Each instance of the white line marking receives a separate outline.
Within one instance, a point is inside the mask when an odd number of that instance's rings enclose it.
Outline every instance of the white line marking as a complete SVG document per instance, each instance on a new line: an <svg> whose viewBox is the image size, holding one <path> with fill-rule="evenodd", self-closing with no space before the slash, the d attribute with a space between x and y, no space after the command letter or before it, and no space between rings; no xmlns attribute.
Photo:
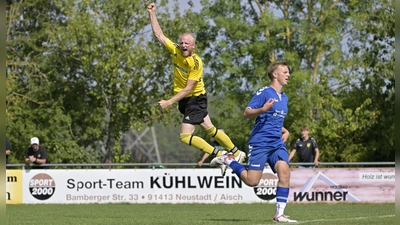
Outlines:
<svg viewBox="0 0 400 225"><path fill-rule="evenodd" d="M338 221L342 221L359 220L363 220L373 218L384 218L393 217L396 215L381 215L383 216L371 217L361 217L347 218L329 219L323 219L311 220L299 221L296 223L292 223L295 224L301 224L310 223L321 222ZM275 223L271 221L271 223L275 224ZM264 225L262 224L256 224L259 225Z"/></svg>

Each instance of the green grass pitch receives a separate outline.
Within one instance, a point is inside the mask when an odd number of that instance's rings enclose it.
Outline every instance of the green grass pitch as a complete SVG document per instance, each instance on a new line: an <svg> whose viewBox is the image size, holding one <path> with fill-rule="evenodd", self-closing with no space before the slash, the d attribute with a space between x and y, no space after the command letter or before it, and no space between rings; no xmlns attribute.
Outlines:
<svg viewBox="0 0 400 225"><path fill-rule="evenodd" d="M275 204L264 204L259 203L255 204L78 204L74 205L66 204L51 204L7 205L6 208L7 225L20 225L25 224L36 225L61 225L65 224L72 225L119 225L123 224L158 225L201 225L205 224L220 225L258 225L273 224L272 219L275 209ZM383 224L388 225L395 224L395 204L371 204L349 203L335 203L331 204L323 203L300 204L292 203L288 203L285 214L290 215L292 219L298 220L297 224L330 225L358 224L362 225Z"/></svg>

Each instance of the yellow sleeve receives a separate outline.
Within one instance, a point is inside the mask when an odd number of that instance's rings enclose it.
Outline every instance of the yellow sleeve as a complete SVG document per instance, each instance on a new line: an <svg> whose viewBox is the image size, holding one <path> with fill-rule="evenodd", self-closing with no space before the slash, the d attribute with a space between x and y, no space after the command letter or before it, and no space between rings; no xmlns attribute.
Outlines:
<svg viewBox="0 0 400 225"><path fill-rule="evenodd" d="M178 44L173 42L169 39L167 38L165 42L165 46L169 52L172 52L170 53L175 54L180 51L179 45Z"/></svg>
<svg viewBox="0 0 400 225"><path fill-rule="evenodd" d="M189 61L189 59L187 60L188 64L191 69L188 78L188 80L192 80L199 81L202 79L203 69L202 62L200 58L196 55L194 56L192 56Z"/></svg>

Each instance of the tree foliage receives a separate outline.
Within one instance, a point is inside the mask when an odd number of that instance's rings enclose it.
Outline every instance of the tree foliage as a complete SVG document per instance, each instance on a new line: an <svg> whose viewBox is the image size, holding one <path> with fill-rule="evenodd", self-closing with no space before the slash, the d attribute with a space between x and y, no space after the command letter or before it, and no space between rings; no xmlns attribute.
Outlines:
<svg viewBox="0 0 400 225"><path fill-rule="evenodd" d="M163 1L157 3L157 16L165 35L176 41L181 33L189 30L197 35L196 53L202 57L206 68L204 78L209 98L209 112L216 127L223 128L240 149L246 150L248 137L254 121L243 118L242 113L256 89L268 85L267 68L272 61L286 60L290 63L291 75L288 86L283 90L289 97L289 112L284 125L291 131L288 147L300 136L300 127L305 124L311 127L312 135L320 145L322 161L394 161L394 103L395 99L394 58L394 0L377 1L273 0L269 1L201 0L202 9L198 10L190 7L185 11L177 1ZM120 143L121 136L132 128L138 130L155 123L158 131L159 144L163 162L180 162L195 161L199 153L179 142L178 127L181 117L177 109L172 107L162 111L157 107L157 101L172 96L172 70L169 53L152 35L145 2L137 0L106 1L102 0L24 1L7 0L7 62L6 131L14 149L11 162L22 162L30 137L37 136L47 148L52 162L129 162ZM195 133L209 139L197 129Z"/></svg>
<svg viewBox="0 0 400 225"><path fill-rule="evenodd" d="M227 105L220 114L222 118L230 117L231 124L238 124L233 130L238 131L249 130L239 115L237 108L244 109L255 89L270 84L266 74L267 66L272 62L278 60L287 60L291 66L291 77L288 86L283 89L290 96L289 113L284 124L292 133L289 143L300 137L300 127L305 124L311 127L313 136L319 141L322 154L321 161L394 161L394 1L377 2L373 1L250 1L239 4L235 1L216 1L201 1L204 7L201 13L202 17L210 26L205 32L204 36L209 38L209 47L204 57L211 71L207 79L211 80L212 92L221 97L220 104L227 101ZM389 129L388 133L377 131L377 127Z"/></svg>
<svg viewBox="0 0 400 225"><path fill-rule="evenodd" d="M13 147L11 159L12 163L22 162L25 157L25 152L30 144L29 139L34 136L39 137L41 144L45 145L50 152L49 156L52 163L65 162L79 162L92 161L96 154L86 150L72 140L71 124L73 119L69 116L60 99L52 95L52 91L57 84L52 78L51 70L54 69L53 62L46 61L50 49L44 45L49 39L48 27L63 27L61 10L50 1L7 1L7 59L6 63L7 69L7 80L6 111L7 119L6 130Z"/></svg>

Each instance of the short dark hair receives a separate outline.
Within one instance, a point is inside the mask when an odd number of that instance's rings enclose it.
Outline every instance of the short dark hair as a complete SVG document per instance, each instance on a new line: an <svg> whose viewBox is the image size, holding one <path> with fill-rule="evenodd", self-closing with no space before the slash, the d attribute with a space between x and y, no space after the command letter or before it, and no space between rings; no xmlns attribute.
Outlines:
<svg viewBox="0 0 400 225"><path fill-rule="evenodd" d="M307 130L308 131L309 131L309 127L307 126L302 126L301 131Z"/></svg>

